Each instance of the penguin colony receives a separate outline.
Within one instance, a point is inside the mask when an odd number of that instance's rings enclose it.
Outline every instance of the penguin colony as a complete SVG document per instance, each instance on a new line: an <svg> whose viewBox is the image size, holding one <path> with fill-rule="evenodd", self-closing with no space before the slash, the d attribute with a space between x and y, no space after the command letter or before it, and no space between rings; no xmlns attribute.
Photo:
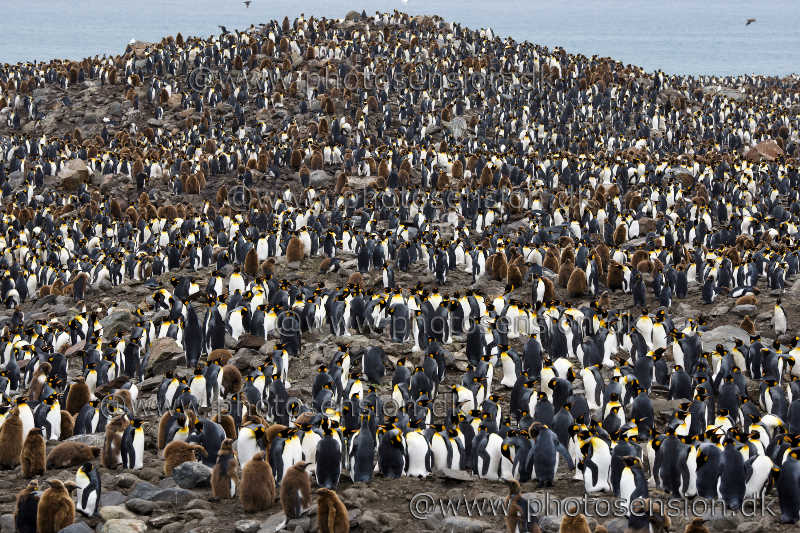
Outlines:
<svg viewBox="0 0 800 533"><path fill-rule="evenodd" d="M777 494L783 523L800 519L800 343L782 299L799 270L798 93L793 81L770 78L698 78L653 74L603 58L571 55L442 21L394 12L336 20L299 17L204 39L176 37L119 56L3 66L0 72L2 218L0 222L0 298L8 311L0 333L0 466L36 478L55 468L77 468L74 482L34 480L18 495L17 526L22 531L57 531L78 512L91 516L98 510L101 469L143 469L148 421L158 428L157 448L165 476L186 460L212 466L214 499L238 499L247 513L280 504L290 518L312 505L312 483L318 487L320 531L349 531L346 509L334 492L344 479L368 483L375 477L427 477L446 468L509 483L509 531L534 531L520 487L579 483L587 493L615 495L628 507L657 489L675 497L721 498L733 510L767 490ZM70 106L69 96L89 82L124 98L128 119L56 134L43 133L45 116ZM150 297L131 308L131 323L107 333L101 321L124 306L97 306L98 297L133 285L149 287ZM746 310L739 334L708 347L711 308L727 300ZM305 343L312 335L329 335L308 394L300 394L292 370L312 360ZM260 73L255 84L225 76L200 89L183 83L199 68ZM144 420L136 410L141 380L156 377L159 420ZM30 319L39 302L62 295L76 303L72 316ZM230 363L237 341L256 338L269 347L256 365ZM179 367L153 375L154 348L169 345L181 352ZM308 84L308 71L357 80L353 87ZM46 87L64 95L56 110L44 110L33 92ZM630 530L664 525L664 516L630 516ZM228 186L254 190L244 210L232 204ZM93 185L106 174L131 185L125 193ZM92 432L105 435L102 449L65 439ZM292 267L312 265L321 279L290 278ZM706 94L705 85L732 85L742 90ZM585 519L575 518L561 530L588 531ZM179 128L152 126L173 115L182 117ZM669 413L654 409L654 398L672 400ZM766 317L755 313L760 301L775 302ZM446 416L433 416L434 400L447 403ZM419 88L400 82L415 73L424 80ZM366 338L372 345L352 349L350 338ZM400 408L391 418L383 412L388 401ZM58 179L78 167L77 182Z"/></svg>

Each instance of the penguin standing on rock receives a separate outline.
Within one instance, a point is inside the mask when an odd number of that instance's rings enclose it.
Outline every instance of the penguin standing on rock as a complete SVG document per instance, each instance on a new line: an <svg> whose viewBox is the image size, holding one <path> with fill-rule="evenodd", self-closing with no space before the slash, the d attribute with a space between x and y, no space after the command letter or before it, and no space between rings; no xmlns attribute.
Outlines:
<svg viewBox="0 0 800 533"><path fill-rule="evenodd" d="M144 434L143 421L139 419L133 419L130 423L124 430L121 441L121 456L123 468L129 469L138 470L143 468L144 454L144 445L145 441Z"/></svg>
<svg viewBox="0 0 800 533"><path fill-rule="evenodd" d="M286 515L287 519L299 518L304 509L308 508L311 502L311 485L310 478L306 470L310 463L303 461L299 461L290 467L286 472L281 482L280 489L280 499L284 514Z"/></svg>
<svg viewBox="0 0 800 533"><path fill-rule="evenodd" d="M225 439L222 443L221 447L217 456L217 461L212 472L211 483L213 497L215 500L230 499L235 498L239 483L239 477L238 472L239 466L236 458L232 439Z"/></svg>
<svg viewBox="0 0 800 533"><path fill-rule="evenodd" d="M338 487L342 461L342 456L341 443L339 439L334 437L332 428L326 423L323 427L323 438L317 443L315 456L316 466L314 470L318 486L333 490Z"/></svg>
<svg viewBox="0 0 800 533"><path fill-rule="evenodd" d="M265 452L258 452L243 466L239 491L240 499L245 512L250 513L263 511L271 507L275 499L275 482L269 462L265 458Z"/></svg>
<svg viewBox="0 0 800 533"><path fill-rule="evenodd" d="M101 493L101 480L97 470L92 463L88 462L77 469L75 482L77 486L77 502L76 507L78 511L87 516L94 516L99 508Z"/></svg>
<svg viewBox="0 0 800 533"><path fill-rule="evenodd" d="M318 497L318 509L317 513L318 529L321 533L349 533L350 529L349 517L348 512L344 504L335 492L327 488L322 487L314 491Z"/></svg>
<svg viewBox="0 0 800 533"><path fill-rule="evenodd" d="M40 498L37 510L37 533L57 533L74 522L75 514L75 505L72 499L65 483L57 479L51 479L46 482L50 485L44 492Z"/></svg>

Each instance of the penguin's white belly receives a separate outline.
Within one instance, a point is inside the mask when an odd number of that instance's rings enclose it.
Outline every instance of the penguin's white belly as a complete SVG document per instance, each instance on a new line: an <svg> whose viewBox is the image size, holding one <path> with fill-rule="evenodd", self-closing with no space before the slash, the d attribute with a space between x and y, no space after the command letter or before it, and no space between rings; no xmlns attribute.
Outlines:
<svg viewBox="0 0 800 533"><path fill-rule="evenodd" d="M409 464L407 470L407 476L427 477L429 473L426 464L427 455L429 451L427 442L422 434L410 433L406 436L406 443L408 451Z"/></svg>

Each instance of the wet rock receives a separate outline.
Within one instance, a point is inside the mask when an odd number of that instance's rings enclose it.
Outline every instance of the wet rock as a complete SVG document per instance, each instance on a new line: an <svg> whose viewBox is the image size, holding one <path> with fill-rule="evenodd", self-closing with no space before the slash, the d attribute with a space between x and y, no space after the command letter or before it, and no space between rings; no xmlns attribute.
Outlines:
<svg viewBox="0 0 800 533"><path fill-rule="evenodd" d="M746 342L749 340L749 334L741 328L731 325L723 325L702 333L702 340L703 348L707 350L712 348L718 344L723 344L727 346L733 345L735 339L738 338Z"/></svg>
<svg viewBox="0 0 800 533"><path fill-rule="evenodd" d="M168 524L178 521L179 518L177 514L167 514L151 518L147 522L148 527L156 529L161 529Z"/></svg>
<svg viewBox="0 0 800 533"><path fill-rule="evenodd" d="M311 519L308 517L302 517L294 519L288 521L285 527L286 530L295 531L299 530L304 532L310 530L311 524Z"/></svg>
<svg viewBox="0 0 800 533"><path fill-rule="evenodd" d="M162 527L160 531L163 533L181 533L185 530L185 525L181 522L173 522Z"/></svg>
<svg viewBox="0 0 800 533"><path fill-rule="evenodd" d="M737 533L763 533L768 530L760 523L756 521L741 522L736 528Z"/></svg>
<svg viewBox="0 0 800 533"><path fill-rule="evenodd" d="M436 471L436 475L445 479L455 481L473 481L473 476L469 473L465 471L449 469L444 469Z"/></svg>
<svg viewBox="0 0 800 533"><path fill-rule="evenodd" d="M132 491L129 495L131 499L139 498L149 500L153 494L154 494L160 489L150 483L143 481L139 481L134 487Z"/></svg>
<svg viewBox="0 0 800 533"><path fill-rule="evenodd" d="M151 515L155 508L155 503L140 498L136 498L127 501L125 505L127 509L134 513L138 515Z"/></svg>
<svg viewBox="0 0 800 533"><path fill-rule="evenodd" d="M380 521L376 513L370 510L366 510L361 515L359 519L359 528L366 533L380 533L383 529L380 523Z"/></svg>
<svg viewBox="0 0 800 533"><path fill-rule="evenodd" d="M0 517L0 531L5 532L12 532L16 531L15 519L13 514L5 514Z"/></svg>
<svg viewBox="0 0 800 533"><path fill-rule="evenodd" d="M92 533L95 531L84 522L76 522L60 530L59 533ZM13 527L7 530L4 526L2 529L3 532L8 531L14 531Z"/></svg>
<svg viewBox="0 0 800 533"><path fill-rule="evenodd" d="M108 521L118 519L134 519L136 515L125 508L121 506L102 506L98 512L99 516L105 521Z"/></svg>
<svg viewBox="0 0 800 533"><path fill-rule="evenodd" d="M99 530L100 533L143 533L147 528L146 524L142 521L133 519L114 519L106 522Z"/></svg>
<svg viewBox="0 0 800 533"><path fill-rule="evenodd" d="M755 305L750 305L746 304L744 305L739 305L732 307L731 311L742 317L748 315L752 316L756 312L757 308Z"/></svg>
<svg viewBox="0 0 800 533"><path fill-rule="evenodd" d="M257 533L261 526L261 522L257 520L238 520L235 525L235 533Z"/></svg>
<svg viewBox="0 0 800 533"><path fill-rule="evenodd" d="M240 336L238 342L237 346L237 350L241 348L259 349L262 345L266 343L266 340L262 337L245 333Z"/></svg>
<svg viewBox="0 0 800 533"><path fill-rule="evenodd" d="M67 162L59 173L59 177L63 188L68 191L77 191L81 184L89 182L89 173L85 162L79 159L74 159Z"/></svg>
<svg viewBox="0 0 800 533"><path fill-rule="evenodd" d="M128 499L125 495L118 491L102 491L101 494L101 506L117 506L122 504Z"/></svg>
<svg viewBox="0 0 800 533"><path fill-rule="evenodd" d="M127 473L123 473L116 476L116 486L122 489L127 489L132 487L139 481L137 477L131 474Z"/></svg>
<svg viewBox="0 0 800 533"><path fill-rule="evenodd" d="M195 495L191 491L180 488L169 488L160 490L147 499L156 502L161 501L173 503L179 506L183 505L193 499Z"/></svg>
<svg viewBox="0 0 800 533"><path fill-rule="evenodd" d="M122 330L127 330L135 321L133 314L128 311L121 310L114 312L110 315L102 319L99 323L102 325L104 334L113 337L118 332Z"/></svg>
<svg viewBox="0 0 800 533"><path fill-rule="evenodd" d="M184 352L181 346L173 339L167 338L156 339L151 345L151 353L145 370L148 375L154 375L163 374L169 370L173 370L181 363L185 360Z"/></svg>
<svg viewBox="0 0 800 533"><path fill-rule="evenodd" d="M627 520L623 518L615 518L610 520L604 524L607 529L609 533L624 533L627 527Z"/></svg>
<svg viewBox="0 0 800 533"><path fill-rule="evenodd" d="M484 521L472 518L456 516L446 517L443 523L445 530L454 533L458 532L471 533L480 533L490 528L492 526Z"/></svg>
<svg viewBox="0 0 800 533"><path fill-rule="evenodd" d="M195 498L185 503L184 508L185 510L198 509L203 509L208 508L208 502L199 498Z"/></svg>
<svg viewBox="0 0 800 533"><path fill-rule="evenodd" d="M173 470L172 478L180 488L187 489L192 489L198 487L204 487L209 486L212 470L211 468L201 463L192 461L193 462L186 462L180 465Z"/></svg>
<svg viewBox="0 0 800 533"><path fill-rule="evenodd" d="M329 173L323 170L317 170L311 172L309 178L311 186L320 186L331 182L333 178Z"/></svg>
<svg viewBox="0 0 800 533"><path fill-rule="evenodd" d="M282 512L280 512L270 516L267 520L262 523L259 533L274 533L281 524L283 524L286 519L286 515Z"/></svg>

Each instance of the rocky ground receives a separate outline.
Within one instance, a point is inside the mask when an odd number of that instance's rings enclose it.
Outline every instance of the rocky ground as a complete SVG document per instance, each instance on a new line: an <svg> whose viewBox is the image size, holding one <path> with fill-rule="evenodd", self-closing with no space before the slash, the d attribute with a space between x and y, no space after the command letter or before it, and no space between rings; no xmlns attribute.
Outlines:
<svg viewBox="0 0 800 533"><path fill-rule="evenodd" d="M155 393L162 378L151 370L141 384L136 414L149 422L146 467L140 471L102 471L103 504L97 517L79 517L69 532L130 533L147 530L167 533L229 531L240 533L272 532L285 520L277 502L268 512L246 515L238 501L212 502L209 485L210 469L196 463L178 469L172 477L164 477L156 448L156 432L159 417L155 409ZM484 501L498 501L506 496L505 483L477 479L464 473L442 472L425 479L386 480L378 476L369 484L354 484L344 477L338 491L350 511L351 527L359 532L417 531L483 531L504 529L502 512L488 510ZM149 127L177 131L188 116L199 122L201 114L168 105L161 121L133 109L130 102L120 90L90 80L63 90L51 86L33 89L33 97L45 115L42 120L25 123L23 132L32 136L63 136L78 127L86 138L100 133L104 123L121 130L134 122L140 130ZM736 308L734 300L721 295L713 305L703 304L696 286L690 289L690 298L674 303L672 315L678 327L689 318L706 318L708 331L702 341L709 347L748 335L738 326L745 314L755 317L756 325L766 339L771 337L770 319L777 294L762 289L756 308ZM327 358L336 341L352 342L353 352L378 344L385 348L391 362L408 355L409 346L387 343L385 335L354 335L345 339L316 333L303 335L303 356L290 361L291 394L311 403L310 388L318 364ZM102 321L106 336L133 323L132 310L148 303L154 287L142 282L129 282L112 290L109 285L87 290L85 307L115 310ZM354 257L345 255L340 272L319 275L319 257L308 259L297 265L287 265L279 257L274 276L342 286L356 268ZM722 532L796 531L800 527L778 525L774 517L708 514L710 529ZM28 320L57 318L64 324L79 310L71 297L51 295L30 300L21 306ZM0 533L12 532L15 495L27 484L18 470L4 472L0 477ZM244 335L237 343L229 337L228 347L235 352L232 362L244 371L259 365L274 343ZM133 199L137 195L135 183L129 176L117 175L91 175L89 188L111 198ZM414 517L415 494L430 493L436 502L450 498L454 505L465 502L455 517L423 506L425 518ZM179 199L200 208L204 201L213 202L221 186L232 188L237 184L234 175L210 177L201 195ZM280 191L287 185L300 192L296 174L285 167L275 180L260 178L253 189L254 195ZM583 497L583 484L561 469L549 496L554 498ZM396 272L398 285L409 287L419 282L430 289L436 286L435 278L418 262L409 273ZM800 280L792 280L782 300L790 324L800 323ZM466 367L463 338L452 345L446 387L457 382ZM311 114L299 114L296 100L287 99L286 107L256 117L277 129L286 114L293 113L301 127ZM317 531L314 506L305 517L285 523L285 529L297 533ZM172 275L187 275L202 283L208 278L211 268L194 272L184 269L167 273L158 281L167 286ZM666 400L666 394L655 390L653 398L657 413L666 418L677 403ZM154 183L150 192L154 203L175 201L165 183ZM179 354L160 353L157 343L151 352L151 362L173 367ZM626 521L598 516L591 521L604 524L613 533L622 533ZM479 287L486 295L502 294L504 283L482 279ZM542 528L547 533L558 531L559 516L552 514L540 516ZM68 190L74 185L69 175L47 178L46 185ZM449 287L467 287L472 277L457 270L450 275ZM48 471L45 478L73 479L75 468ZM80 364L75 354L82 346L74 346L67 353L71 354L70 379L78 375ZM217 118L230 120L233 112L228 104L220 104L213 112ZM611 309L629 306L630 295L612 295ZM332 185L332 172L314 175L320 188ZM102 434L72 438L102 447ZM148 46L140 42L127 55L139 60ZM532 482L522 487L532 498L544 497ZM380 272L365 275L366 286L379 286ZM682 530L687 520L686 516L673 517L673 530ZM516 296L527 301L530 297L528 285L516 291ZM482 508L468 516L465 503L474 501ZM10 135L4 117L0 117L0 135ZM378 387L388 400L391 390L388 382ZM10 176L13 185L20 185L24 176ZM774 493L765 500L777 511ZM752 383L751 398L756 399L758 383ZM495 372L495 387L500 387L501 372ZM188 375L191 371L179 365L177 373ZM0 313L0 322L10 317L10 312ZM558 298L567 299L563 289L558 290ZM636 247L640 242L630 241L627 246Z"/></svg>

